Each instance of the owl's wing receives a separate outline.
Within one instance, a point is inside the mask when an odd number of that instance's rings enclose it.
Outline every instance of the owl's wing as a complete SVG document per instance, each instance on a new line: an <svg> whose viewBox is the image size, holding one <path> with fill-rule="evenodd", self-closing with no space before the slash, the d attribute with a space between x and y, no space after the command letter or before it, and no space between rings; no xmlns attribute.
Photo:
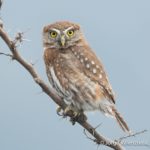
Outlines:
<svg viewBox="0 0 150 150"><path fill-rule="evenodd" d="M109 82L103 66L99 59L96 56L89 46L79 47L75 47L74 45L74 47L70 49L63 53L60 53L60 52L54 55L51 54L55 54L51 52L53 51L47 51L47 53L45 53L45 55L46 64L49 64L47 68L48 68L51 66L55 67L54 68L54 71L60 82L63 88L65 88L65 90L66 92L69 87L68 86L69 79L70 81L74 80L78 80L78 82L82 83L84 79L85 81L85 77L89 78L92 81L99 84L99 85L102 90L104 96L109 100L114 103L115 103L114 95L110 84ZM48 56L51 58L47 58L46 56Z"/></svg>
<svg viewBox="0 0 150 150"><path fill-rule="evenodd" d="M74 47L74 49L72 49L72 52L74 55L78 60L81 66L83 66L82 70L80 71L82 72L87 76L93 81L99 83L100 86L103 90L104 96L109 100L114 103L115 103L115 99L113 91L111 86L108 80L108 78L105 71L101 61L97 58L95 54L92 50L87 44L86 46L82 47ZM78 68L81 69L81 68L82 67Z"/></svg>

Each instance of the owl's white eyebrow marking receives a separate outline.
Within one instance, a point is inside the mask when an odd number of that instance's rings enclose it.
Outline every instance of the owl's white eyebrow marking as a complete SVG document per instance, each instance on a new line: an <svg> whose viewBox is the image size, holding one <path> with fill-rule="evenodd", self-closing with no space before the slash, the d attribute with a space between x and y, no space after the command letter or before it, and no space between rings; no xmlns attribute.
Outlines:
<svg viewBox="0 0 150 150"><path fill-rule="evenodd" d="M69 30L73 29L73 26L72 26L68 28L63 31L65 33Z"/></svg>
<svg viewBox="0 0 150 150"><path fill-rule="evenodd" d="M53 28L50 30L57 32L59 34L60 34L60 30L56 29L57 28Z"/></svg>

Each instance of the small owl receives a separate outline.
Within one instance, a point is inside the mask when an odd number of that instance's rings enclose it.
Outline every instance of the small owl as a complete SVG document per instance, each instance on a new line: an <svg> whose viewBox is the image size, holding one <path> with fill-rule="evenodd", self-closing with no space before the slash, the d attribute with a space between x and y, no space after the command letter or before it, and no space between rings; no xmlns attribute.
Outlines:
<svg viewBox="0 0 150 150"><path fill-rule="evenodd" d="M51 87L55 89L56 93L60 96L65 100L67 104L73 106L77 110L82 112L87 111L93 111L97 110L103 112L106 116L110 116L116 119L118 123L123 130L124 131L129 133L129 129L126 123L120 114L117 110L115 106L115 100L113 92L107 76L101 61L97 58L95 54L85 39L79 25L71 22L61 21L63 22L58 22L48 25L43 28L43 38L44 54L44 58L46 69L47 74Z"/></svg>

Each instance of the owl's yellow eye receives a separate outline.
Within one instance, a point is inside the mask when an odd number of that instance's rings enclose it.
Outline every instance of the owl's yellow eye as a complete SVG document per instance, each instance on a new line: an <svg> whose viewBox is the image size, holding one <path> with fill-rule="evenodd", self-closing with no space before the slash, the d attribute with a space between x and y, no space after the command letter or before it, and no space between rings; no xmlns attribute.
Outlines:
<svg viewBox="0 0 150 150"><path fill-rule="evenodd" d="M51 30L50 35L52 38L56 38L57 36L57 32L53 31L52 32Z"/></svg>
<svg viewBox="0 0 150 150"><path fill-rule="evenodd" d="M73 30L69 30L68 32L67 30L67 34L69 37L73 36L74 32Z"/></svg>

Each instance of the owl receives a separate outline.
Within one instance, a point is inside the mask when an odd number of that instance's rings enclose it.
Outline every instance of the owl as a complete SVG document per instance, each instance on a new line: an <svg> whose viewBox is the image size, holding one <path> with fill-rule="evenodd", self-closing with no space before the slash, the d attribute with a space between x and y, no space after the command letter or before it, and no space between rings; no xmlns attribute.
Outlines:
<svg viewBox="0 0 150 150"><path fill-rule="evenodd" d="M46 25L43 29L43 36L44 58L46 68L46 72L51 86L60 97L62 97L67 104L72 107L78 112L93 111L100 111L107 116L113 117L118 123L122 129L124 131L128 133L130 132L129 128L123 118L117 110L115 106L115 99L113 91L101 61L98 58L85 39L80 27L78 24L66 21L59 21L61 22L56 22L52 24Z"/></svg>

